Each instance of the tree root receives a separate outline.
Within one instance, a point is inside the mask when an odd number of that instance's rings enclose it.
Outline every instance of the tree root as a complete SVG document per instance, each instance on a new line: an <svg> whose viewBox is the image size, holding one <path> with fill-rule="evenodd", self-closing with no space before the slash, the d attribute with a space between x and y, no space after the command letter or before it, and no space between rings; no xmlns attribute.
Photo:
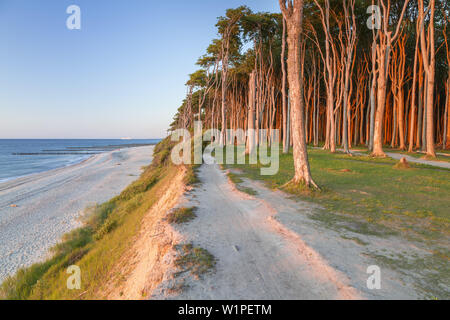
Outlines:
<svg viewBox="0 0 450 320"><path fill-rule="evenodd" d="M279 187L281 188L296 187L301 186L311 191L321 191L320 187L311 179L308 183L305 179L303 179L299 181L294 178L293 178L286 183Z"/></svg>

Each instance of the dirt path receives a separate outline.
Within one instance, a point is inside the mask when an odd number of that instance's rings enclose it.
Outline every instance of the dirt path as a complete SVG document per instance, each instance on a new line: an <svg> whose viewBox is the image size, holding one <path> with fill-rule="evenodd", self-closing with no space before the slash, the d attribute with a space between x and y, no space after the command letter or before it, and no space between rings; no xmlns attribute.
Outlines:
<svg viewBox="0 0 450 320"><path fill-rule="evenodd" d="M203 184L191 192L180 205L197 207L197 218L191 222L176 228L185 243L190 243L208 250L217 260L216 270L197 279L189 277L180 285L183 289L174 294L170 275L166 275L166 279L153 294L154 299L351 299L368 298L412 298L416 297L413 289L396 279L397 275L390 271L383 272L383 290L368 290L366 283L368 276L366 270L373 262L364 255L361 246L354 241L343 239L341 234L322 228L314 223L307 217L318 209L309 203L300 203L289 198L281 192L269 190L256 182L246 181L246 186L251 187L258 191L258 195L253 197L236 190L223 171L216 165L202 165L198 175ZM378 241L379 246L387 245Z"/></svg>
<svg viewBox="0 0 450 320"><path fill-rule="evenodd" d="M450 169L450 164L449 162L441 161L437 161L427 160L419 158L415 158L411 156L406 155L399 153L386 152L386 154L390 157L398 160L404 157L406 158L406 160L410 162L424 164L443 168L447 168Z"/></svg>

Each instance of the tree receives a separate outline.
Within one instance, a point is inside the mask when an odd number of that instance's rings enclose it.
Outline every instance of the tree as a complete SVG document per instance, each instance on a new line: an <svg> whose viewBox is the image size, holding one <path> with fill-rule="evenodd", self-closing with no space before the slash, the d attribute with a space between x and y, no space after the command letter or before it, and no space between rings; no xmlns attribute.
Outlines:
<svg viewBox="0 0 450 320"><path fill-rule="evenodd" d="M446 95L445 102L444 123L443 144L443 149L448 148L450 143L450 113L449 109L450 101L449 97L450 95L450 48L448 44L448 38L446 33L447 29L447 23L445 25L443 32L445 46L446 50L447 66L447 74L448 72L445 91ZM447 21L449 20L446 16Z"/></svg>
<svg viewBox="0 0 450 320"><path fill-rule="evenodd" d="M377 87L377 105L374 128L374 144L372 154L374 156L386 157L386 155L383 150L383 122L386 104L386 93L387 81L390 59L390 52L392 45L392 43L399 35L402 20L409 0L405 0L401 13L398 20L394 35L390 29L390 13L391 7L390 0L385 5L385 0L380 0L383 11L383 19L380 30L378 32L378 40L376 48L376 54L378 72Z"/></svg>
<svg viewBox="0 0 450 320"><path fill-rule="evenodd" d="M220 145L224 145L226 142L226 129L227 125L226 118L226 99L228 83L228 75L230 52L234 47L235 51L239 46L239 27L238 23L242 16L249 12L249 8L242 6L236 9L228 9L225 17L220 17L217 26L222 37L221 46L222 69L221 96L221 109L222 121L221 132Z"/></svg>
<svg viewBox="0 0 450 320"><path fill-rule="evenodd" d="M343 68L345 68L344 80L343 115L343 132L342 134L343 138L344 152L349 153L348 131L348 121L350 114L348 110L349 108L349 83L351 80L351 72L353 53L355 48L356 42L356 23L354 9L355 4L355 0L343 0L345 28L346 42L344 45L342 42L342 48L345 49L345 60ZM351 13L351 19L350 16L350 11Z"/></svg>
<svg viewBox="0 0 450 320"><path fill-rule="evenodd" d="M285 60L286 44L286 21L283 16L283 22L282 45L281 61L282 75L282 112L283 120L282 118L283 124L283 152L284 154L288 153L289 149L289 130L288 125L289 121L288 118L289 116L287 107L286 94L286 64Z"/></svg>
<svg viewBox="0 0 450 320"><path fill-rule="evenodd" d="M425 106L426 110L426 154L430 157L436 157L435 150L433 114L434 114L434 98L435 68L435 37L434 28L435 6L435 0L430 0L429 5L426 11L430 11L429 24L426 32L427 36L425 38L425 18L424 0L418 0L419 14L419 19L418 17L421 50L423 61L427 84L425 94L426 102Z"/></svg>
<svg viewBox="0 0 450 320"><path fill-rule="evenodd" d="M311 176L306 144L305 131L303 93L303 80L300 76L299 72L300 68L300 41L302 32L303 14L303 0L279 0L280 7L284 18L286 21L287 32L288 54L287 63L288 75L289 93L291 104L292 133L293 143L293 156L295 172L292 182L296 184L300 183L304 183L307 187L312 186L318 188Z"/></svg>

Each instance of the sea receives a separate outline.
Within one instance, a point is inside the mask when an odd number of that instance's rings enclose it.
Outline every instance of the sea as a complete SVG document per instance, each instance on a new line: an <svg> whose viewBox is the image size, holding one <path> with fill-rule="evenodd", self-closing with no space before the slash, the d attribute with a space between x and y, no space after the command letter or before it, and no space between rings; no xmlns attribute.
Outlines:
<svg viewBox="0 0 450 320"><path fill-rule="evenodd" d="M0 139L0 183L6 181L33 174L77 164L97 154L118 149L150 145L156 145L161 139Z"/></svg>

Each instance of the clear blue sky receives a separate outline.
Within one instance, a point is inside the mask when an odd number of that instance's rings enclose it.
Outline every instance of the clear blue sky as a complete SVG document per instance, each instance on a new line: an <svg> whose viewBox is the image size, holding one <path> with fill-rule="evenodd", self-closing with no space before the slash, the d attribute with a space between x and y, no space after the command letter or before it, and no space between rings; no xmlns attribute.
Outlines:
<svg viewBox="0 0 450 320"><path fill-rule="evenodd" d="M185 96L187 75L196 70L195 61L202 55L212 39L217 36L215 26L217 17L224 14L225 9L245 4L255 11L279 12L278 0L175 0L169 1L139 0L0 0L0 138L156 138L164 136L174 114ZM66 25L66 9L71 3L81 7L81 30L67 30Z"/></svg>

